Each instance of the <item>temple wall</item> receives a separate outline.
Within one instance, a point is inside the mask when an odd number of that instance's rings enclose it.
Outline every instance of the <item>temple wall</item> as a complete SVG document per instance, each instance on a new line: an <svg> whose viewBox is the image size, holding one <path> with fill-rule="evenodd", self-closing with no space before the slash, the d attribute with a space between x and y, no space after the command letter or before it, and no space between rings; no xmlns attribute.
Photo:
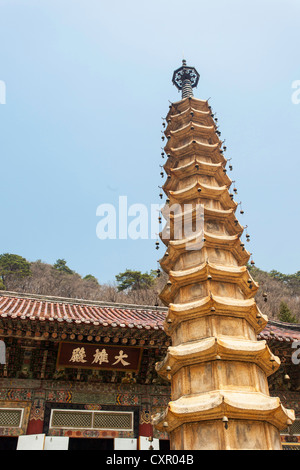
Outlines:
<svg viewBox="0 0 300 470"><path fill-rule="evenodd" d="M141 436L150 436L162 440L168 440L170 435L158 431L151 425L151 415L155 414L164 410L170 400L171 390L169 386L153 385L100 383L92 384L61 381L47 381L24 379L0 379L0 408L24 407L24 424L20 429L12 427L0 428L0 437L9 436L14 436L45 433L50 436L62 436L106 439L111 438L137 438ZM133 411L135 415L135 429L131 432L101 430L103 431L73 429L63 430L49 429L49 422L51 410L55 408L63 410L86 410ZM284 406L294 409L296 418L300 420L300 391L272 390L271 395L280 397ZM205 449L208 441L210 450L213 441L216 447L223 442L223 423L219 423L220 438L214 440L209 437L213 426L208 421L197 436L202 449ZM239 439L247 435L248 447L259 448L256 437L260 431L254 426L255 431L249 434L247 424L240 423L239 432ZM216 376L212 370L211 364L202 365L205 369L197 372L198 379L203 381L216 380ZM300 435L289 435L285 434L281 436L282 446L300 445ZM179 427L173 438L180 441L185 434ZM224 387L229 380L225 377L219 377L220 384ZM231 442L226 444L234 447L236 437L231 436ZM266 386L262 377L261 382L262 391ZM246 382L239 385L247 387Z"/></svg>
<svg viewBox="0 0 300 470"><path fill-rule="evenodd" d="M169 400L169 387L151 385L98 383L94 384L58 381L49 381L10 379L0 379L0 408L18 406L26 408L28 415L22 429L10 427L0 429L0 436L17 436L23 434L36 434L43 433L50 435L75 437L112 438L137 438L141 436L152 436L164 440L168 439L168 434L153 430L151 423L151 414L155 414L165 408ZM129 431L62 429L49 429L50 414L52 409L75 410L133 411L134 415L134 431Z"/></svg>

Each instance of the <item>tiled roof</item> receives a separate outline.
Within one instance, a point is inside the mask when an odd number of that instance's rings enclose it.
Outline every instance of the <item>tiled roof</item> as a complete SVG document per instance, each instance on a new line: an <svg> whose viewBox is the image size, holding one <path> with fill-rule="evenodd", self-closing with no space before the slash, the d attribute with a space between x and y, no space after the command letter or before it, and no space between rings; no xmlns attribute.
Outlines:
<svg viewBox="0 0 300 470"><path fill-rule="evenodd" d="M167 309L163 308L145 306L120 304L116 303L112 304L102 302L35 295L15 293L11 292L2 292L0 295L0 318L18 318L24 320L55 321L73 323L80 324L78 323L118 327L141 328L158 330L163 330L163 323Z"/></svg>
<svg viewBox="0 0 300 470"><path fill-rule="evenodd" d="M274 339L281 342L287 342L300 341L300 324L295 324L287 323L271 320L269 320L265 328L259 335L259 339L264 339L268 341Z"/></svg>
<svg viewBox="0 0 300 470"><path fill-rule="evenodd" d="M78 299L74 299L8 292L3 291L0 295L0 318L19 318L23 320L55 321L80 324L86 324L144 329L163 330L163 323L168 309L165 307L158 307L139 305L111 303ZM291 324L270 320L265 328L259 335L259 339L264 339L268 341L273 340L284 342L300 341L300 324Z"/></svg>

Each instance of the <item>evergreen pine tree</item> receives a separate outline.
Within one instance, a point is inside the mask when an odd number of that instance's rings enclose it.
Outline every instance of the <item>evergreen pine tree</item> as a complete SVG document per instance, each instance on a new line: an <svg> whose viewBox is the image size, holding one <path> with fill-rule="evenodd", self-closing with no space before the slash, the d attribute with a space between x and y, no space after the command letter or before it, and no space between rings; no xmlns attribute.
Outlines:
<svg viewBox="0 0 300 470"><path fill-rule="evenodd" d="M297 320L295 316L294 316L286 303L287 302L281 301L279 309L279 312L278 317L280 321L288 323L297 323Z"/></svg>

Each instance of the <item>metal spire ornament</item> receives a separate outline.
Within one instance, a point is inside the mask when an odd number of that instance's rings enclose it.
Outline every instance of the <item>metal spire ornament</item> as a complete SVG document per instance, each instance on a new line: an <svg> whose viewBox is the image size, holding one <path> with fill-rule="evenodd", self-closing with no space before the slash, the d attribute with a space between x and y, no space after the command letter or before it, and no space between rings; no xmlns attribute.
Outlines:
<svg viewBox="0 0 300 470"><path fill-rule="evenodd" d="M193 92L192 88L197 87L199 81L200 75L194 67L190 67L186 65L186 62L183 58L182 62L182 66L176 70L174 72L172 80L173 84L180 90L182 91L182 98L191 97L193 96Z"/></svg>

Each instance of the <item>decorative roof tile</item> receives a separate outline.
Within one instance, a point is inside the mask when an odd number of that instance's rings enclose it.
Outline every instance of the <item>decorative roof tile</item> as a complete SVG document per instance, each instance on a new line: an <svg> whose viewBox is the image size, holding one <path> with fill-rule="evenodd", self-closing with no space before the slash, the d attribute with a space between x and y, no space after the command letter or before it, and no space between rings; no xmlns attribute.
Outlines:
<svg viewBox="0 0 300 470"><path fill-rule="evenodd" d="M55 321L81 324L91 324L115 327L145 329L163 330L163 325L168 309L165 307L157 307L128 304L110 303L77 299L62 298L30 294L26 294L2 291L0 295L0 318L19 318L23 320L27 319L30 321ZM281 342L287 342L300 341L300 324L292 324L269 320L264 330L258 335L258 339L273 340Z"/></svg>
<svg viewBox="0 0 300 470"><path fill-rule="evenodd" d="M136 328L141 329L161 329L167 312L167 308L146 306L122 304L116 303L112 304L101 302L77 299L62 298L2 291L0 295L0 318L14 318L27 319L31 321L35 319L42 320L65 322L71 322L87 324L103 324L104 326Z"/></svg>
<svg viewBox="0 0 300 470"><path fill-rule="evenodd" d="M287 342L300 341L300 324L294 324L281 322L279 321L269 320L264 330L259 334L258 338L267 340L274 340L282 342Z"/></svg>

